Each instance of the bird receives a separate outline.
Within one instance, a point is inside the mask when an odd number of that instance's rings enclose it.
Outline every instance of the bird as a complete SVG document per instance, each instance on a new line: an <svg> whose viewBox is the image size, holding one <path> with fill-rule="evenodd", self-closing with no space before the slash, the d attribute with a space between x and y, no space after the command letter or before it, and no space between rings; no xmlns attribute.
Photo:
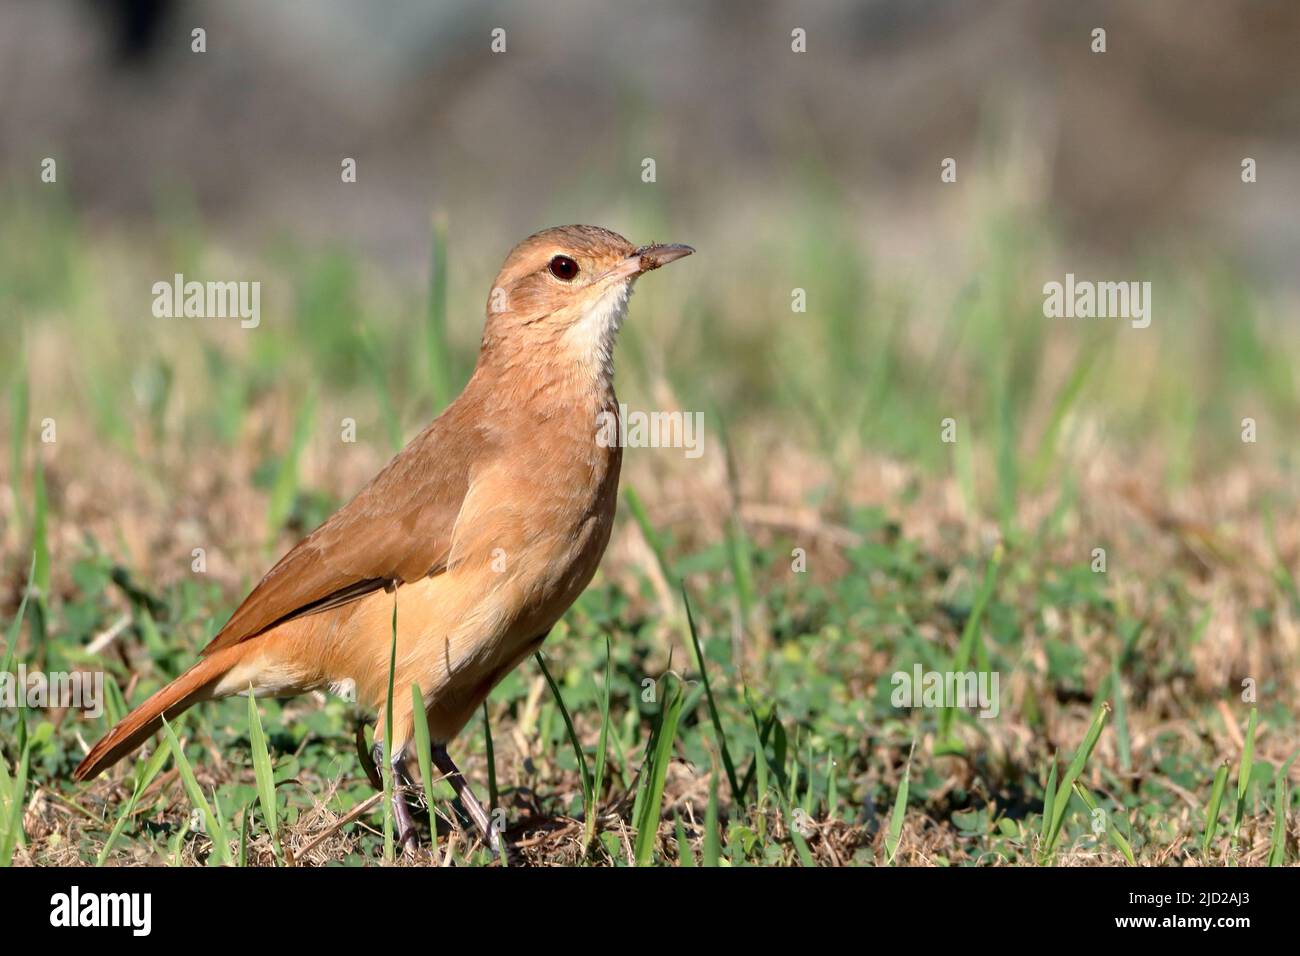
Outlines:
<svg viewBox="0 0 1300 956"><path fill-rule="evenodd" d="M600 427L620 412L614 388L614 345L638 277L695 252L681 243L636 246L614 231L584 224L546 228L524 239L509 252L489 294L477 364L463 392L347 503L279 559L202 650L196 663L129 713L89 750L72 775L79 781L89 780L138 748L163 725L196 703L236 695L285 697L323 688L346 694L376 714L374 763L383 758L386 717L393 721L385 757L402 780L411 781L416 707L410 686L418 686L427 719L433 761L495 853L501 836L446 749L498 682L536 650L593 577L610 539L623 451ZM419 845L404 786L393 787L392 806L398 841L409 852ZM392 715L385 713L392 660Z"/></svg>

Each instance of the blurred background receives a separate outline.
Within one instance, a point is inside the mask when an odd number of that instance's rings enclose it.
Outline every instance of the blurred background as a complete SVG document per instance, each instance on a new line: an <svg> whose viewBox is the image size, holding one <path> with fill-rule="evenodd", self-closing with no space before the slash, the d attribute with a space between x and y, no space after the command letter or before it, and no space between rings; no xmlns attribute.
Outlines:
<svg viewBox="0 0 1300 956"><path fill-rule="evenodd" d="M99 222L152 223L169 194L182 193L207 222L240 236L290 235L340 241L392 263L417 267L426 261L429 210L443 208L458 230L485 230L496 242L577 213L618 216L646 206L690 231L715 222L763 223L754 240L781 235L777 224L819 193L831 192L857 234L889 247L960 226L963 190L938 190L937 161L954 155L964 182L1011 181L1018 196L1047 205L1065 236L1129 255L1162 238L1199 239L1252 258L1274 273L1291 274L1298 227L1275 197L1300 191L1295 39L1300 13L1289 4L1215 2L1079 3L835 0L809 5L774 2L632 4L385 1L362 9L341 0L117 0L56 3L7 3L0 14L3 62L0 159L8 176L30 187L31 169L45 154L60 154L70 203ZM1237 172L1243 154L1259 160L1263 188L1243 191ZM356 189L337 188L338 156L356 157L361 173ZM659 188L635 189L643 156L659 162ZM791 29L807 30L807 54L791 55ZM1108 30L1106 54L1090 52L1090 30ZM207 54L191 53L190 30L207 30ZM506 31L506 53L489 49L492 29Z"/></svg>
<svg viewBox="0 0 1300 956"><path fill-rule="evenodd" d="M137 642L112 665L125 686L145 647L161 678L180 665L276 556L346 499L459 390L472 370L490 281L515 242L549 224L598 223L639 242L690 242L699 254L640 283L616 356L619 397L633 408L705 412L705 455L629 449L623 479L645 511L624 509L600 577L571 619L591 641L566 651L571 676L592 670L602 627L621 631L629 685L670 658L679 576L699 587L715 660L767 673L769 694L854 771L852 799L888 799L916 727L887 704L890 668L944 663L999 541L1008 555L990 611L991 654L1008 675L1003 722L960 729L1006 766L994 789L1081 734L1089 709L1123 678L1131 709L1122 742L1098 750L1119 791L1152 762L1187 776L1152 800L1178 802L1241 736L1223 708L1247 675L1267 689L1270 761L1297 739L1286 709L1300 687L1298 304L1300 297L1300 4L1226 0L689 2L343 2L339 0L6 0L0 3L0 429L0 609L14 612L36 554L33 656L90 662L123 613ZM1079 279L1152 282L1152 324L1043 317L1043 283ZM260 325L152 316L154 282L186 279L262 282ZM940 771L914 792L964 808L969 794ZM789 573L793 547L809 553L809 578ZM205 549L208 578L192 573L193 549ZM512 677L496 701L524 699ZM358 423L355 444L340 439L344 419ZM864 727L889 743L872 751ZM959 440L939 440L950 417Z"/></svg>
<svg viewBox="0 0 1300 956"><path fill-rule="evenodd" d="M1300 85L1294 47L1300 7L1249 2L1051 3L872 0L814 3L386 3L129 0L54 3L0 5L0 304L10 344L0 367L11 379L25 360L35 407L94 409L96 433L131 447L145 417L184 445L237 435L244 407L288 401L275 383L316 381L395 445L459 389L472 367L488 283L511 244L536 229L561 222L601 223L640 241L690 241L701 254L671 280L645 284L627 331L620 384L633 403L715 409L734 424L773 425L845 480L864 455L879 452L962 477L969 509L1013 511L1022 483L1007 471L1019 456L1037 456L1036 477L1100 462L1106 453L1176 484L1241 462L1240 419L1255 417L1272 440L1251 455L1289 468L1298 401L1290 357L1300 235L1291 200L1300 193ZM153 320L151 284L179 272L263 282L262 329ZM1154 281L1154 325L1043 319L1041 286L1069 272L1084 278ZM956 452L934 440L941 417L969 412L974 448ZM266 425L284 442L293 418L275 407ZM1243 157L1257 161L1258 183L1241 182ZM956 159L957 183L940 182L940 162ZM57 183L41 182L44 158L57 160ZM808 312L791 312L793 289L805 289ZM343 159L356 160L357 182L341 182ZM1106 29L1106 53L1093 53L1092 29ZM192 52L194 28L206 30L206 53ZM794 29L806 30L806 53L792 52Z"/></svg>
<svg viewBox="0 0 1300 956"><path fill-rule="evenodd" d="M1168 495L1194 488L1219 497L1183 503L1196 519L1258 516L1259 493L1286 493L1294 476L1298 397L1293 369L1300 182L1300 91L1294 47L1300 7L1249 2L1049 3L870 0L800 4L385 3L120 0L0 5L0 306L8 343L0 367L10 385L9 543L19 550L27 426L53 416L68 455L45 450L52 495L91 503L141 493L141 470L165 488L181 480L203 499L241 473L188 466L237 462L271 500L269 533L260 503L231 537L256 540L309 527L459 390L472 368L487 287L506 252L521 236L556 222L599 222L640 241L689 241L701 251L687 267L640 290L619 358L619 389L632 406L708 410L716 436L729 427L736 454L690 462L642 454L628 465L678 517L691 501L775 500L815 509L886 503L914 480L937 479L923 515L952 514L969 533L986 520L1004 534L1046 493L1097 490L1092 517L1125 525L1127 508L1175 522ZM263 282L261 325L152 318L152 283L174 275ZM1043 318L1042 285L1065 276L1153 282L1153 324ZM114 515L110 530L146 562L175 524L128 534ZM327 423L349 416L362 426L357 448L341 447ZM948 416L972 439L952 446L936 439ZM1241 442L1244 418L1258 422L1260 444ZM941 182L941 161L956 160L957 182ZM1257 163L1258 182L1242 182L1243 158ZM200 506L182 517L202 527L212 514ZM342 182L343 160L356 160L356 183ZM41 181L44 159L56 160L57 181ZM1106 30L1105 53L1093 53L1095 27Z"/></svg>

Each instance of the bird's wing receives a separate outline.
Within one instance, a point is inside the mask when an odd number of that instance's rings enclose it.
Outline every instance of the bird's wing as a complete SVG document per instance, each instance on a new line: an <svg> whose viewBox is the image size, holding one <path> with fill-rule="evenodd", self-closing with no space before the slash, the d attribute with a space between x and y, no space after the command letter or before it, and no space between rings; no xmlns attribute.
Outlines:
<svg viewBox="0 0 1300 956"><path fill-rule="evenodd" d="M458 428L445 413L414 439L346 505L281 558L241 604L201 654L205 655L256 636L291 618L340 606L390 584L409 582L444 570L456 520L470 481L470 467L482 435L475 429Z"/></svg>

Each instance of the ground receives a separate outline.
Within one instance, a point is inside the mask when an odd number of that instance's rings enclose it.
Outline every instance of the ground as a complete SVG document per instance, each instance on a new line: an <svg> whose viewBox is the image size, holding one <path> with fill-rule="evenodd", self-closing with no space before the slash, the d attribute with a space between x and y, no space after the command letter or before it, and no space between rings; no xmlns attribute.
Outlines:
<svg viewBox="0 0 1300 956"><path fill-rule="evenodd" d="M509 676L450 749L480 793L503 810L510 864L1116 865L1294 863L1299 633L1296 388L1286 356L1295 343L1268 300L1228 264L1156 270L1164 309L1148 329L1043 317L1041 277L1052 276L1050 232L1015 209L979 233L967 260L935 287L896 279L815 209L748 289L689 276L690 262L709 263L707 241L693 260L648 278L636 295L617 357L620 397L634 408L703 411L706 450L628 449L617 530L597 578L543 646L557 695L534 659ZM355 707L325 694L258 703L255 723L243 698L198 707L174 725L183 763L163 737L95 782L72 784L69 771L115 717L182 670L273 560L355 491L463 380L473 359L483 269L453 272L446 306L342 251L292 247L237 253L180 225L132 237L23 205L0 231L0 304L21 320L0 370L5 388L0 604L13 669L105 672L108 707L93 720L64 709L0 708L0 850L21 864L342 864L385 860L384 813L355 753ZM241 269L268 282L261 327L151 318L144 290L184 260L186 271ZM921 671L997 673L997 715L895 703L896 676ZM437 863L493 863L437 783ZM434 863L427 828L418 854L397 864ZM265 753L276 786L259 788L257 763ZM791 287L808 290L808 311L791 313Z"/></svg>

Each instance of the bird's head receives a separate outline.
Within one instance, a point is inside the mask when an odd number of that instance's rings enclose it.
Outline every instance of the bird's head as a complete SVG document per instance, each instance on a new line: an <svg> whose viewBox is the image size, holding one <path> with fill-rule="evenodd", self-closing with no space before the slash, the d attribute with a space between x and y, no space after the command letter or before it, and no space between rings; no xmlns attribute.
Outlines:
<svg viewBox="0 0 1300 956"><path fill-rule="evenodd" d="M694 252L686 245L652 245L637 247L613 231L593 226L575 225L546 229L523 240L510 252L489 293L482 352L513 364L534 361L543 356L552 361L608 376L612 366L612 348L624 315L632 285L639 276Z"/></svg>

